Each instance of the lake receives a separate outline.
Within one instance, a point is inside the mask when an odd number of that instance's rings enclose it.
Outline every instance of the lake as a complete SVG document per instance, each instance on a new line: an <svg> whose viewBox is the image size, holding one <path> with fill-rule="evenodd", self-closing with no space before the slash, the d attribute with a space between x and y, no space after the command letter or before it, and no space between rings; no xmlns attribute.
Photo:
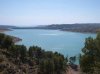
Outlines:
<svg viewBox="0 0 100 74"><path fill-rule="evenodd" d="M80 52L81 54L81 50L84 46L85 38L90 37L88 36L95 37L95 34L88 33L84 34L86 33L67 32L69 31L50 30L36 29L13 29L13 31L7 31L6 34L18 37L22 39L23 40L17 43L18 44L23 44L27 46L28 47L34 45L36 45L46 50L47 51L51 51L55 52L56 51L63 54L65 56L72 56L79 55Z"/></svg>

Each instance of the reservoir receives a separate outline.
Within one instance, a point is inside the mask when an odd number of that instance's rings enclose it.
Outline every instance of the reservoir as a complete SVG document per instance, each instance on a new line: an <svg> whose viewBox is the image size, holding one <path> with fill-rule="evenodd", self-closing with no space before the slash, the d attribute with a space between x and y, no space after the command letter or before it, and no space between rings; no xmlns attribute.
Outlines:
<svg viewBox="0 0 100 74"><path fill-rule="evenodd" d="M87 33L82 33L70 32L66 31L52 30L35 29L34 29L13 29L13 31L10 31L6 32L6 34L21 38L23 40L17 43L18 44L22 44L28 47L33 45L38 46L42 48L47 51L51 51L55 52L56 51L64 55L65 56L72 56L79 55L81 53L81 49L84 47L85 39L91 36L91 37L95 37L96 36L95 34Z"/></svg>

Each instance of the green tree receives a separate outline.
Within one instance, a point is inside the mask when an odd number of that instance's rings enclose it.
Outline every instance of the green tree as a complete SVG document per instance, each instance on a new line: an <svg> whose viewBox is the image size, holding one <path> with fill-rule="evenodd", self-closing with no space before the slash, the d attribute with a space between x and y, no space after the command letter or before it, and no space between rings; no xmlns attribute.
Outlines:
<svg viewBox="0 0 100 74"><path fill-rule="evenodd" d="M24 45L20 45L20 54L21 56L20 57L23 63L24 61L25 63L25 59L27 54L27 50L25 46Z"/></svg>
<svg viewBox="0 0 100 74"><path fill-rule="evenodd" d="M40 64L40 74L54 74L54 64L53 60L47 59L43 59Z"/></svg>
<svg viewBox="0 0 100 74"><path fill-rule="evenodd" d="M89 74L96 74L96 72L99 72L98 74L100 73L99 70L100 70L100 33L98 33L97 37L94 39L90 37L86 39L84 48L82 49L83 55L81 55L80 62L80 66L83 72L85 72ZM97 70L98 70L99 71L97 71Z"/></svg>
<svg viewBox="0 0 100 74"><path fill-rule="evenodd" d="M32 59L33 55L33 48L31 46L28 51L29 57L31 57Z"/></svg>
<svg viewBox="0 0 100 74"><path fill-rule="evenodd" d="M14 44L13 41L13 39L11 37L4 34L0 33L0 47L3 48L7 48L7 50L10 46Z"/></svg>
<svg viewBox="0 0 100 74"><path fill-rule="evenodd" d="M70 57L69 60L70 63L74 64L76 60L76 56L72 56L74 57Z"/></svg>
<svg viewBox="0 0 100 74"><path fill-rule="evenodd" d="M5 35L1 33L0 34L0 48L2 48L3 41L5 37Z"/></svg>
<svg viewBox="0 0 100 74"><path fill-rule="evenodd" d="M13 57L17 59L18 58L20 58L22 62L25 62L25 58L27 57L27 50L25 46L23 45L12 45L9 49L10 53L11 51L12 57Z"/></svg>

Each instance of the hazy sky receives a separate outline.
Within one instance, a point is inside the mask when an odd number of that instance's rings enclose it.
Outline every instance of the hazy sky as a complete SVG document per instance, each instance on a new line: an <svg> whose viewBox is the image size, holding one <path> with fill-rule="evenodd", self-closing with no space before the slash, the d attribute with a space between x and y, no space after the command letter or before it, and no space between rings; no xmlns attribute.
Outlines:
<svg viewBox="0 0 100 74"><path fill-rule="evenodd" d="M26 26L43 25L53 24L57 24L74 23L100 23L100 0L0 0L0 24L2 25L6 24L4 25L9 25Z"/></svg>

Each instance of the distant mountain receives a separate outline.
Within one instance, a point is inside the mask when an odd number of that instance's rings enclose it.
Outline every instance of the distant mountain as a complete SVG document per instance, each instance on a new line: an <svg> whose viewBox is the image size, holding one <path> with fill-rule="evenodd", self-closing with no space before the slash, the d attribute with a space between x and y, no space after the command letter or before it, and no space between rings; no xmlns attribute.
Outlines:
<svg viewBox="0 0 100 74"><path fill-rule="evenodd" d="M1 30L2 29L6 29L4 28L9 29L46 29L59 30L66 31L79 32L83 32L87 33L85 32L90 33L95 33L99 31L100 31L100 23L77 23L73 24L59 24L45 25L33 27L22 27L12 26L4 25L0 25Z"/></svg>
<svg viewBox="0 0 100 74"><path fill-rule="evenodd" d="M75 24L55 24L44 26L33 27L36 29L48 29L61 30L66 31L79 32L88 32L95 33L99 31L100 31L100 23L80 23L82 24L77 23Z"/></svg>

